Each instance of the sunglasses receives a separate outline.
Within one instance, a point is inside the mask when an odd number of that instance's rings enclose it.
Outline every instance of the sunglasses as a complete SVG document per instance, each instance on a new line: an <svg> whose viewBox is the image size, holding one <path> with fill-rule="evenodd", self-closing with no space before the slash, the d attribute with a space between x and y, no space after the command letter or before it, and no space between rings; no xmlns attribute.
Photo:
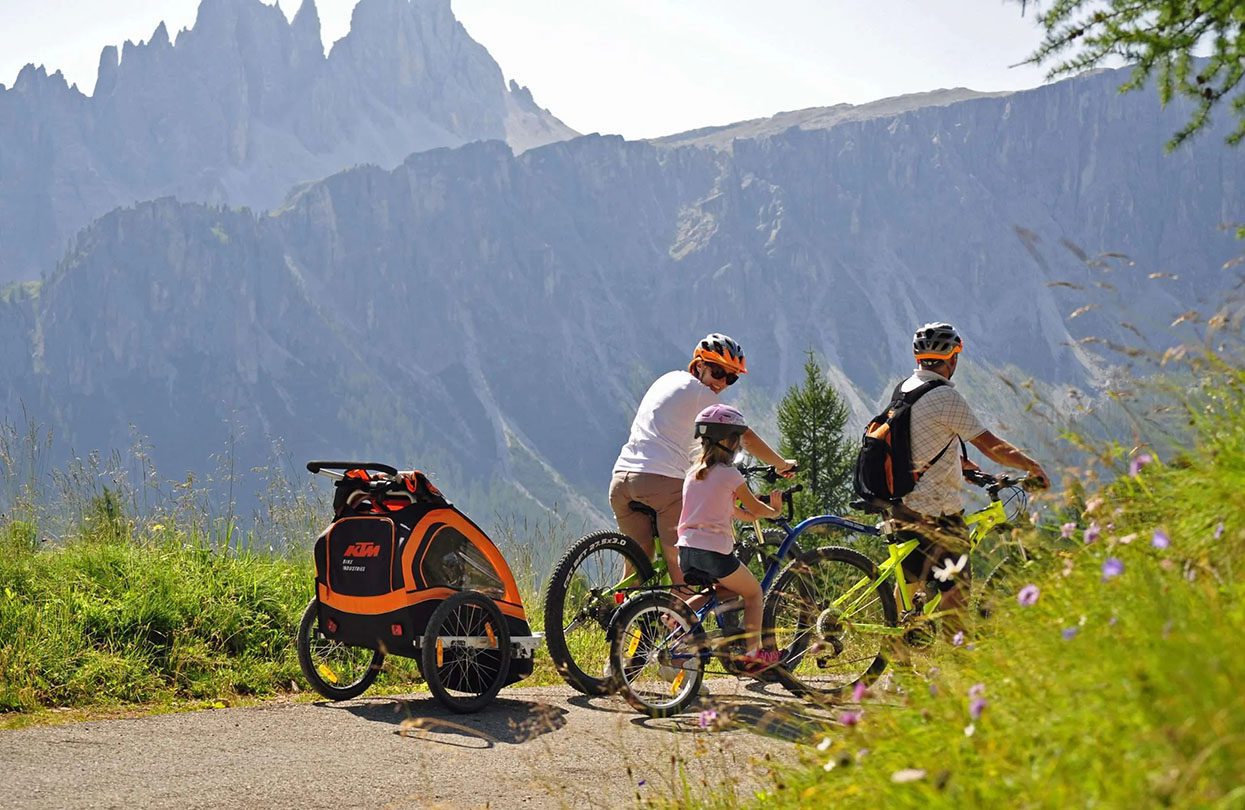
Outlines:
<svg viewBox="0 0 1245 810"><path fill-rule="evenodd" d="M721 367L711 364L705 364L711 376L716 380L721 380L725 379L727 385L733 385L738 379L738 375L733 373L728 373Z"/></svg>

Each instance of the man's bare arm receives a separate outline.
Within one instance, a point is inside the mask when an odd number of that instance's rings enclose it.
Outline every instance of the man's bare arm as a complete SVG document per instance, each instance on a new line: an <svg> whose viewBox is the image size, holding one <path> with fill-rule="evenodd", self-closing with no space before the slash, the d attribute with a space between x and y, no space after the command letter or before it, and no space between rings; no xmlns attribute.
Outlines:
<svg viewBox="0 0 1245 810"><path fill-rule="evenodd" d="M985 455L992 460L1002 465L1028 472L1039 486L1049 485L1049 478L1039 463L1014 446L987 430L970 442Z"/></svg>
<svg viewBox="0 0 1245 810"><path fill-rule="evenodd" d="M749 427L742 436L742 444L745 450L765 464L773 466L780 474L785 473L797 463L793 460L785 459L774 450Z"/></svg>

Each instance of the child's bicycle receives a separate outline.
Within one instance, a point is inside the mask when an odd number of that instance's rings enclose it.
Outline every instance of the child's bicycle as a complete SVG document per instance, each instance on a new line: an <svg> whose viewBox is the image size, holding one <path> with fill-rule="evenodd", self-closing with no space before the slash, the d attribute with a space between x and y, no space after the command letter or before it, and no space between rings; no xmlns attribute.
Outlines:
<svg viewBox="0 0 1245 810"><path fill-rule="evenodd" d="M515 580L501 553L482 530L449 503L421 471L400 472L391 466L377 463L316 461L307 463L307 470L335 480L334 520L314 544L316 593L303 614L295 641L301 670L313 688L330 701L358 697L374 682L388 654L415 658L432 694L446 707L457 712L474 712L489 703L503 686L530 676L540 636L530 632Z"/></svg>
<svg viewBox="0 0 1245 810"><path fill-rule="evenodd" d="M788 515L774 519L784 537L761 583L765 597L761 631L766 644L781 649L781 661L763 674L766 680L776 680L794 694L810 697L834 696L852 688L858 681L873 682L887 666L886 649L892 637L905 637L914 626L937 620L940 595L926 600L897 573L904 558L918 547L915 540L891 543L889 559L879 567L855 549L827 546L796 554L786 568L778 569L800 535L818 526L875 536L892 529L888 526L871 526L836 515L813 516L792 527L790 489L784 495ZM655 718L683 712L696 698L708 663L716 656L735 674L732 655L702 624L717 603L709 586L702 592L709 600L695 612L668 587L651 586L626 589L635 592L614 615L610 625L612 678L631 705ZM986 487L991 505L968 517L974 545L1024 509L1027 498L1016 479L975 474L974 482ZM896 589L905 610L901 618L896 606ZM893 575L897 588L885 583Z"/></svg>
<svg viewBox="0 0 1245 810"><path fill-rule="evenodd" d="M637 541L617 531L598 531L583 536L569 547L555 566L546 586L544 597L544 636L550 657L568 684L585 695L598 696L613 692L613 681L606 669L609 653L607 630L611 619L628 592L645 585L669 584L668 571L658 539L656 512L640 502L631 502L631 509L649 516L655 551L651 560ZM741 528L736 550L737 556L763 570L776 558L784 536L780 529L762 529L758 521ZM777 477L771 466L739 467L746 476L760 475Z"/></svg>

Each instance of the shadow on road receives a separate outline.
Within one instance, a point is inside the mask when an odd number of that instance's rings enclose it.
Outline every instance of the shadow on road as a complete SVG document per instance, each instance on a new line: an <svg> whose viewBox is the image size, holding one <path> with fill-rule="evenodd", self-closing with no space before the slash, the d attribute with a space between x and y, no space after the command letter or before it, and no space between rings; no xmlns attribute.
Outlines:
<svg viewBox="0 0 1245 810"><path fill-rule="evenodd" d="M362 719L397 726L392 732L403 736L458 747L486 749L498 744L521 744L562 728L566 723L566 709L545 703L499 698L476 714L454 714L430 698L378 697L345 703L331 703L317 704L331 709L344 710Z"/></svg>
<svg viewBox="0 0 1245 810"><path fill-rule="evenodd" d="M704 694L686 713L672 718L654 719L643 716L634 716L630 723L644 728L679 733L740 729L788 742L808 743L820 738L834 721L832 715L827 711L794 698L777 686L756 681L748 681L741 691L733 693ZM637 711L619 697L590 697L575 694L567 700L573 706L611 714L636 715Z"/></svg>

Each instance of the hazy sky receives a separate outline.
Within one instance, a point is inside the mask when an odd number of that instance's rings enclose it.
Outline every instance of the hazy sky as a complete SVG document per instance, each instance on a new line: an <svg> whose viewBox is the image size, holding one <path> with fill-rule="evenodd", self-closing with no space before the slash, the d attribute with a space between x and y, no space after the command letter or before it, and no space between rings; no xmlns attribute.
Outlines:
<svg viewBox="0 0 1245 810"><path fill-rule="evenodd" d="M862 102L905 93L955 86L986 90L1034 87L1043 81L1043 71L1029 66L1008 68L1028 56L1041 38L1031 11L1025 18L1013 0L564 0L452 0L453 9L472 36L488 48L506 76L531 87L537 101L578 131L618 133L636 139L807 107ZM60 71L89 94L103 45L148 39L160 20L166 21L171 35L194 22L197 0L0 0L0 82L9 85L27 61ZM345 34L355 0L318 0L326 46ZM302 0L285 0L284 12L291 17Z"/></svg>

